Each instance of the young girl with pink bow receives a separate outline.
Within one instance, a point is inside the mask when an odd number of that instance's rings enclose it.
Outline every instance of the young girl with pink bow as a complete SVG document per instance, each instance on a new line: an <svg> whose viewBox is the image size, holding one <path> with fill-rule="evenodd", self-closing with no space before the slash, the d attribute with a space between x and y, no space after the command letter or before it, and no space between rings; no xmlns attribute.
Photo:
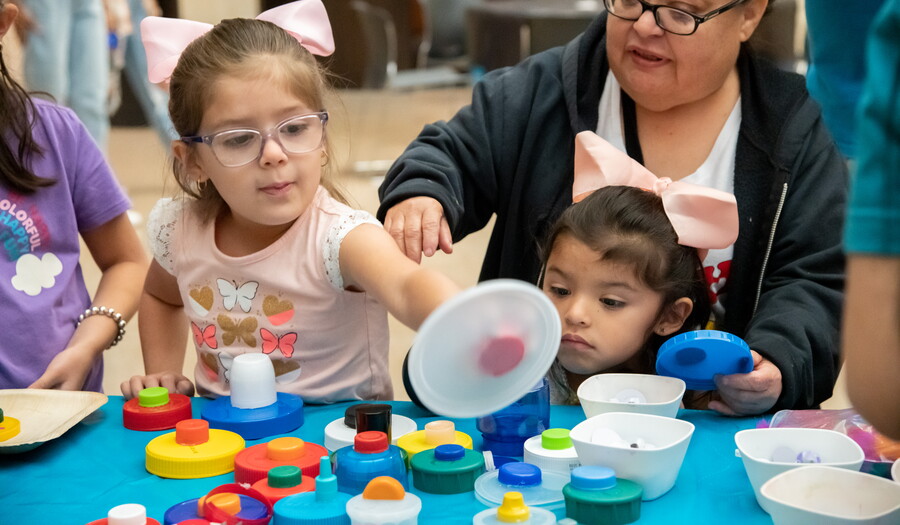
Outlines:
<svg viewBox="0 0 900 525"><path fill-rule="evenodd" d="M392 399L392 390L388 367L387 311L415 329L438 304L459 290L452 281L407 259L377 221L367 213L348 207L325 175L329 157L325 76L313 55L330 55L334 47L328 16L320 0L300 0L263 13L256 19L227 19L215 26L181 20L149 17L141 23L151 81L170 83L170 115L180 139L173 142L174 175L186 196L157 203L147 224L154 256L141 301L139 326L146 373L121 384L126 399L136 395L142 388L160 385L171 391L192 394L195 386L182 373L186 335L189 325L198 359L194 375L198 393L208 397L229 394L229 372L234 356L252 351L267 354L273 361L279 391L298 394L311 403L355 399Z"/></svg>
<svg viewBox="0 0 900 525"><path fill-rule="evenodd" d="M554 224L544 245L542 288L557 308L562 325L562 336L556 360L550 371L552 403L577 404L576 388L588 377L603 372L654 373L656 352L664 340L685 331L703 328L710 316L710 291L704 275L700 252L730 246L738 235L738 216L734 195L710 188L659 178L591 131L576 135L573 194L576 203L567 209Z"/></svg>

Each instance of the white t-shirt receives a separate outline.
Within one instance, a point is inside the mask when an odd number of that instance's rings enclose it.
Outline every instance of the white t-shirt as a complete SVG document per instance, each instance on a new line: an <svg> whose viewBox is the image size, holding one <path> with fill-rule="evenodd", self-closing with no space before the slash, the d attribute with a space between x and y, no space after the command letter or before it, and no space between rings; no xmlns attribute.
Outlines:
<svg viewBox="0 0 900 525"><path fill-rule="evenodd" d="M680 180L734 194L734 176L736 148L741 118L740 97L731 112L706 160L696 171ZM622 151L626 151L621 104L621 86L611 71L607 76L599 106L599 116L597 134ZM724 288L729 275L734 245L724 249L710 250L703 261L713 313L720 320L724 314Z"/></svg>

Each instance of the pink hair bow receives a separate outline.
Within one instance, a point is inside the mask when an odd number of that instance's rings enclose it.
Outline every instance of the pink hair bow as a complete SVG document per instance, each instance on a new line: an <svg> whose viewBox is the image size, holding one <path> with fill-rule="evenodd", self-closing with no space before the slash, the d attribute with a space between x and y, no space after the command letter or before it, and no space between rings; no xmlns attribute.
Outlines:
<svg viewBox="0 0 900 525"><path fill-rule="evenodd" d="M591 131L583 131L576 136L574 167L573 201L577 203L593 191L606 186L631 186L651 191L661 197L665 211L678 237L678 244L703 249L723 249L733 244L738 236L739 225L736 200L733 195L719 190L667 178L659 178L633 159Z"/></svg>
<svg viewBox="0 0 900 525"><path fill-rule="evenodd" d="M212 29L213 25L205 23L180 19L156 17L151 16L143 19L140 26L142 39L147 55L149 80L155 84L168 81L183 51L189 43ZM321 0L299 0L264 12L255 18L274 23L286 31L314 55L327 56L334 52L335 45L327 12Z"/></svg>

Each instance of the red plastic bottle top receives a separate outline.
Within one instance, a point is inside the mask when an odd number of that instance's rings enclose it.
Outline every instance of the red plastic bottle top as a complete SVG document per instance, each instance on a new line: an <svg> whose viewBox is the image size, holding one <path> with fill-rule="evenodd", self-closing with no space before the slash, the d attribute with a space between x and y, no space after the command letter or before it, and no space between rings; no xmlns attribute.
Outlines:
<svg viewBox="0 0 900 525"><path fill-rule="evenodd" d="M186 419L178 422L175 427L176 439L176 443L186 446L203 444L209 441L209 424L206 420L198 419Z"/></svg>
<svg viewBox="0 0 900 525"><path fill-rule="evenodd" d="M354 450L361 453L378 453L386 451L388 447L388 441L386 433L378 431L366 431L357 434L354 439Z"/></svg>
<svg viewBox="0 0 900 525"><path fill-rule="evenodd" d="M320 445L303 441L299 438L288 436L273 439L267 443L263 443L251 446L239 452L235 458L234 474L236 483L248 483L252 484L266 477L267 472L276 467L284 465L292 465L300 468L305 476L313 477L319 475L319 458L324 455L328 455L327 450Z"/></svg>
<svg viewBox="0 0 900 525"><path fill-rule="evenodd" d="M131 430L148 431L164 430L175 428L178 421L192 418L192 411L190 398L181 394L169 393L164 387L151 387L140 391L139 396L126 402L123 407L123 426Z"/></svg>

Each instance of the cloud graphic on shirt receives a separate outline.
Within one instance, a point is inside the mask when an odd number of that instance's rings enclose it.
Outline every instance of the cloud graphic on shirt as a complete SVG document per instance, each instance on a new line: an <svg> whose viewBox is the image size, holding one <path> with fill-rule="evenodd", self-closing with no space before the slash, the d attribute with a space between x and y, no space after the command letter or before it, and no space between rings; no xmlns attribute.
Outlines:
<svg viewBox="0 0 900 525"><path fill-rule="evenodd" d="M37 296L45 288L49 289L55 285L55 277L62 272L62 263L54 253L45 253L41 258L29 253L20 257L16 263L16 274L11 280L14 288L31 296Z"/></svg>

